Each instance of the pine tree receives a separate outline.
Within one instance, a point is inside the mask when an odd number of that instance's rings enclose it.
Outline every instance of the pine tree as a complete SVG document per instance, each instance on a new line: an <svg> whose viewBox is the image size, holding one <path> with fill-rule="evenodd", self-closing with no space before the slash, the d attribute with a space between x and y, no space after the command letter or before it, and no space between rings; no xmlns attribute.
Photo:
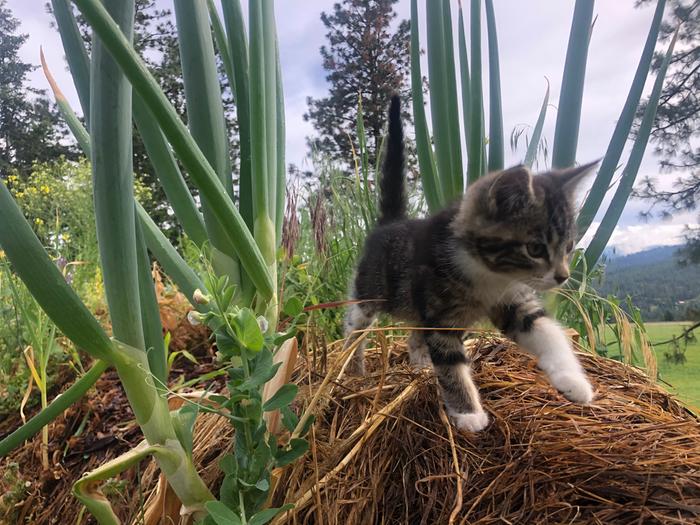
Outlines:
<svg viewBox="0 0 700 525"><path fill-rule="evenodd" d="M700 195L700 100L700 2L696 0L672 0L670 14L661 26L661 41L668 42L680 24L677 44L669 66L651 137L656 153L661 157L660 164L663 171L676 171L681 173L670 190L660 189L654 179L646 179L636 193L638 197L649 199L655 207L661 207L663 215L671 215L678 212L696 209ZM700 228L687 228L686 233L686 245L683 251L683 261L700 263ZM658 52L652 65L652 76L657 73L663 58L663 52ZM651 0L640 0L637 4L648 4ZM640 119L643 112L643 106L639 112Z"/></svg>
<svg viewBox="0 0 700 525"><path fill-rule="evenodd" d="M11 169L23 177L29 174L34 162L41 162L56 158L61 155L71 155L72 149L61 142L67 132L61 124L56 109L50 104L45 91L29 87L27 77L36 67L21 61L18 52L29 36L20 32L20 23L6 6L6 0L0 0L0 176L5 177Z"/></svg>
<svg viewBox="0 0 700 525"><path fill-rule="evenodd" d="M408 21L401 21L394 32L391 27L396 15L393 8L398 0L345 0L334 4L332 13L322 13L321 19L327 30L328 46L322 46L320 51L330 87L328 96L320 99L307 98L309 111L304 116L305 120L310 121L318 133L317 137L307 139L311 149L347 166L353 166L352 142L355 142L358 101L361 95L364 124L366 132L370 163L375 164L382 138L389 98L394 93L400 93L404 99L408 99L410 91L407 79L410 62L410 35Z"/></svg>

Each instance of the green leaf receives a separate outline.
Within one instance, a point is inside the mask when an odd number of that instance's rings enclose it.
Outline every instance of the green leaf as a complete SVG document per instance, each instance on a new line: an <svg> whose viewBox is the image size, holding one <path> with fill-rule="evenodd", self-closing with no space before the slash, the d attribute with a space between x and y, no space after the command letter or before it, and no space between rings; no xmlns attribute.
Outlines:
<svg viewBox="0 0 700 525"><path fill-rule="evenodd" d="M262 349L264 342L264 338L256 317L250 309L244 308L235 316L235 324L236 334L240 342L249 350L253 352L258 352Z"/></svg>
<svg viewBox="0 0 700 525"><path fill-rule="evenodd" d="M275 461L277 466L281 467L291 463L303 455L308 450L309 446L307 440L296 438L292 438L287 449L283 449L276 454Z"/></svg>
<svg viewBox="0 0 700 525"><path fill-rule="evenodd" d="M105 292L114 336L120 341L132 347L144 350L144 337L139 296L133 187L131 97L131 88L119 65L115 61L100 39L93 39L91 70L91 122L90 129L92 158L93 188L98 244ZM128 41L132 39L134 11L133 2L107 3L110 14L120 25L119 35Z"/></svg>
<svg viewBox="0 0 700 525"><path fill-rule="evenodd" d="M282 417L282 422L285 428L291 432L293 432L297 425L299 421L299 419L295 412L288 406L283 406L280 410Z"/></svg>
<svg viewBox="0 0 700 525"><path fill-rule="evenodd" d="M90 118L90 61L77 24L72 12L69 0L51 0L52 8L62 42L68 64L76 89L85 120L89 126Z"/></svg>
<svg viewBox="0 0 700 525"><path fill-rule="evenodd" d="M463 115L463 122L466 144L469 145L470 137L470 113L471 97L470 80L469 63L467 51L467 43L463 10L461 0L458 4L458 41L460 68L461 96Z"/></svg>
<svg viewBox="0 0 700 525"><path fill-rule="evenodd" d="M303 312L303 304L301 300L296 296L292 296L286 301L283 308L283 312L287 315L291 317L295 317Z"/></svg>
<svg viewBox="0 0 700 525"><path fill-rule="evenodd" d="M263 411L272 411L289 405L293 401L297 394L299 386L289 383L282 386L263 406Z"/></svg>
<svg viewBox="0 0 700 525"><path fill-rule="evenodd" d="M199 289L203 291L208 290L194 271L184 260L141 205L136 202L136 211L146 244L149 250L160 264L166 273L175 283L181 291L195 308L201 310L203 306L194 302L193 297L195 290Z"/></svg>
<svg viewBox="0 0 700 525"><path fill-rule="evenodd" d="M87 131L75 113L55 81L49 69L44 57L43 50L40 49L40 58L44 74L51 88L61 115L71 131L86 157L89 159L91 155L90 137Z"/></svg>
<svg viewBox="0 0 700 525"><path fill-rule="evenodd" d="M242 525L241 519L230 509L223 503L219 501L210 501L205 504L205 507L211 518L215 521L217 525Z"/></svg>
<svg viewBox="0 0 700 525"><path fill-rule="evenodd" d="M23 215L4 183L0 182L0 245L13 266L14 270L22 280L38 303L60 330L64 334L78 346L97 358L110 360L113 353L112 343L100 325L67 282L61 272L52 261Z"/></svg>
<svg viewBox="0 0 700 525"><path fill-rule="evenodd" d="M450 149L452 160L452 173L440 176L449 178L454 198L461 196L464 190L464 182L462 158L462 149L458 111L451 109L458 107L455 61L450 0L443 0L442 5L445 62L446 66L448 106L448 118Z"/></svg>
<svg viewBox="0 0 700 525"><path fill-rule="evenodd" d="M133 117L151 163L175 215L182 226L184 231L200 249L208 239L202 217L181 173L176 160L156 121L148 107L140 96L135 95L133 101Z"/></svg>
<svg viewBox="0 0 700 525"><path fill-rule="evenodd" d="M175 432L180 443L190 457L192 456L193 442L193 432L194 426L199 410L198 406L192 403L188 403L171 415Z"/></svg>
<svg viewBox="0 0 700 525"><path fill-rule="evenodd" d="M230 454L226 455L220 460L219 465L222 470L226 476L236 476L238 469L238 465L234 456Z"/></svg>
<svg viewBox="0 0 700 525"><path fill-rule="evenodd" d="M283 89L281 65L279 54L279 43L276 37L276 26L275 31L276 96L276 144L273 145L277 151L276 160L276 172L277 182L275 222L276 248L280 248L282 237L282 231L284 219L284 210L286 199L286 163L285 159L286 149L286 127L285 102ZM271 22L274 24L274 18Z"/></svg>
<svg viewBox="0 0 700 525"><path fill-rule="evenodd" d="M142 316L143 330L150 372L154 375L154 385L164 393L167 385L168 366L167 361L167 352L163 337L163 328L160 315L160 310L151 271L151 265L140 224L136 222L136 232L137 264L139 293Z"/></svg>
<svg viewBox="0 0 700 525"><path fill-rule="evenodd" d="M461 150L459 154L459 163L455 144L459 144L459 130L456 137L452 137L451 114L456 116L454 109L457 105L456 100L452 101L450 96L455 82L454 74L451 78L449 72L454 69L454 62L448 64L448 55L451 51L452 41L447 41L447 33L445 25L445 13L447 0L434 0L426 12L428 47L428 59L430 90L431 112L435 153L444 198L449 201L461 194L462 189L457 187L455 173L461 174ZM449 34L451 38L451 28Z"/></svg>
<svg viewBox="0 0 700 525"><path fill-rule="evenodd" d="M222 5L224 20L233 66L233 72L232 87L234 92L239 126L240 144L240 165L239 174L240 212L248 227L252 232L254 220L252 197L253 199L251 174L251 137L249 82L248 47L245 24L239 0L226 0Z"/></svg>
<svg viewBox="0 0 700 525"><path fill-rule="evenodd" d="M623 151L629 137L652 60L663 16L666 0L658 0L653 19L651 23L644 48L641 56L626 100L594 182L582 207L578 219L578 231L579 239L583 237L593 221L609 188Z"/></svg>
<svg viewBox="0 0 700 525"><path fill-rule="evenodd" d="M235 78L233 72L233 63L230 52L229 45L220 17L213 0L207 0L207 7L211 23L212 30L217 48L229 82L234 99L237 99L235 88Z"/></svg>
<svg viewBox="0 0 700 525"><path fill-rule="evenodd" d="M254 362L254 368L251 374L248 378L239 388L242 390L254 389L270 380L275 374L281 363L273 364L272 354L267 348L263 348Z"/></svg>
<svg viewBox="0 0 700 525"><path fill-rule="evenodd" d="M629 159L623 171L621 179L611 202L594 236L586 250L585 255L586 264L589 269L593 268L602 254L617 224L632 191L651 132L660 98L667 69L672 57L679 30L677 29L671 41L655 80L653 88L638 131L637 136L631 151Z"/></svg>
<svg viewBox="0 0 700 525"><path fill-rule="evenodd" d="M264 66L265 60L263 28L262 2L250 2L249 7L250 53L249 61L250 65L249 72L250 98L251 160L253 207L255 222L262 216L269 217L268 202L268 193L269 179L267 171L267 159L265 154L266 136L265 101L265 73Z"/></svg>
<svg viewBox="0 0 700 525"><path fill-rule="evenodd" d="M559 100L552 154L552 167L556 169L567 168L574 165L576 158L584 84L594 5L594 0L576 0L570 33Z"/></svg>
<svg viewBox="0 0 700 525"><path fill-rule="evenodd" d="M137 55L109 15L102 4L96 0L74 0L76 4L101 40L108 48L136 90L142 97L203 196L209 200L212 208L220 223L227 225L226 232L234 246L243 266L263 298L271 298L274 290L272 278L260 251L220 181L176 112L141 59Z"/></svg>
<svg viewBox="0 0 700 525"><path fill-rule="evenodd" d="M278 188L277 165L278 144L277 139L277 83L276 38L274 10L274 2L262 2L262 26L265 30L262 32L264 60L261 64L253 64L253 68L259 65L264 67L264 106L263 106L265 122L265 149L267 166L268 186L268 214L273 224L277 225L277 192L282 189ZM268 264L274 263L274 259L267 258ZM251 39L256 37L255 33L251 31Z"/></svg>
<svg viewBox="0 0 700 525"><path fill-rule="evenodd" d="M468 148L468 183L471 184L484 174L486 164L486 159L482 157L485 140L483 125L483 96L482 73L481 38L481 0L471 0L470 9L470 40L471 62L470 87L470 126Z"/></svg>
<svg viewBox="0 0 700 525"><path fill-rule="evenodd" d="M276 516L281 513L294 508L294 504L287 504L282 507L278 508L269 508L261 511L252 516L248 521L248 525L263 525L267 523L271 520Z"/></svg>
<svg viewBox="0 0 700 525"><path fill-rule="evenodd" d="M438 211L444 204L434 159L425 111L423 92L423 81L420 63L420 49L419 24L417 0L411 0L411 86L416 146L416 151L418 159L423 189L430 212Z"/></svg>
<svg viewBox="0 0 700 525"><path fill-rule="evenodd" d="M536 158L538 148L541 138L545 119L549 101L549 94L550 90L549 81L547 81L547 87L543 101L537 121L533 130L523 163L523 164L531 169Z"/></svg>
<svg viewBox="0 0 700 525"><path fill-rule="evenodd" d="M504 145L500 74L498 41L497 37L496 22L493 0L485 0L488 44L489 62L489 85L490 93L489 102L490 106L489 113L489 138L488 171L498 171L504 169Z"/></svg>
<svg viewBox="0 0 700 525"><path fill-rule="evenodd" d="M228 143L220 85L206 4L189 0L176 0L174 4L178 31L178 40L183 73L187 111L187 122L192 136L218 177L229 199L233 199L233 191ZM203 194L202 205L204 220L212 248L212 264L217 275L228 275L237 286L240 282L240 272L235 249L226 231L226 224L221 222L212 208L213 203Z"/></svg>

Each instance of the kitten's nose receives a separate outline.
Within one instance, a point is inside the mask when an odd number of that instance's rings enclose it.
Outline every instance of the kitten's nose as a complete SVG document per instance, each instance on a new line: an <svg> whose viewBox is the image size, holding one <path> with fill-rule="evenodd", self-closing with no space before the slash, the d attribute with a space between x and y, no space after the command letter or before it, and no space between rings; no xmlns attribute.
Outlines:
<svg viewBox="0 0 700 525"><path fill-rule="evenodd" d="M565 282L568 278L569 277L568 273L566 274L555 274L554 277L555 281L559 284L561 284Z"/></svg>

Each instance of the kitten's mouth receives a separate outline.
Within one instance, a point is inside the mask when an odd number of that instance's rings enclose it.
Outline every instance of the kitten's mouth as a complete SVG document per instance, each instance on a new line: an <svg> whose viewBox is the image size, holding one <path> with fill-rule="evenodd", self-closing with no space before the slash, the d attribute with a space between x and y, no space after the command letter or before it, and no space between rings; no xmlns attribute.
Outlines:
<svg viewBox="0 0 700 525"><path fill-rule="evenodd" d="M537 291L547 291L557 287L558 283L553 280L548 280L537 278L531 278L526 281L526 284L532 288Z"/></svg>

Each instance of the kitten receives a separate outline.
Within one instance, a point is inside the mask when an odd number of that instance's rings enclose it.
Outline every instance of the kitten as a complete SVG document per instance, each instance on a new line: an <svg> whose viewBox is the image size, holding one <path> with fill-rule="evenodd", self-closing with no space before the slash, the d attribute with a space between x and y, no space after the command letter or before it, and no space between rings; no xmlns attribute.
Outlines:
<svg viewBox="0 0 700 525"><path fill-rule="evenodd" d="M577 185L598 163L534 176L522 165L483 177L471 185L459 202L425 219L407 219L404 183L404 150L399 98L394 96L390 104L387 147L380 184L380 214L377 225L367 238L352 289L352 299L359 301L350 307L346 315L346 349L381 311L425 329L411 332L408 343L411 362L416 365L432 365L448 412L457 427L462 430L479 431L487 426L488 419L471 376L470 360L462 344L463 329L486 317L520 346L537 357L539 366L547 375L552 385L571 401L586 404L593 399L593 390L562 328L545 313L536 293L562 284L569 276L568 264L575 240L574 192ZM363 349L360 345L353 356L350 367L357 373L364 373Z"/></svg>

